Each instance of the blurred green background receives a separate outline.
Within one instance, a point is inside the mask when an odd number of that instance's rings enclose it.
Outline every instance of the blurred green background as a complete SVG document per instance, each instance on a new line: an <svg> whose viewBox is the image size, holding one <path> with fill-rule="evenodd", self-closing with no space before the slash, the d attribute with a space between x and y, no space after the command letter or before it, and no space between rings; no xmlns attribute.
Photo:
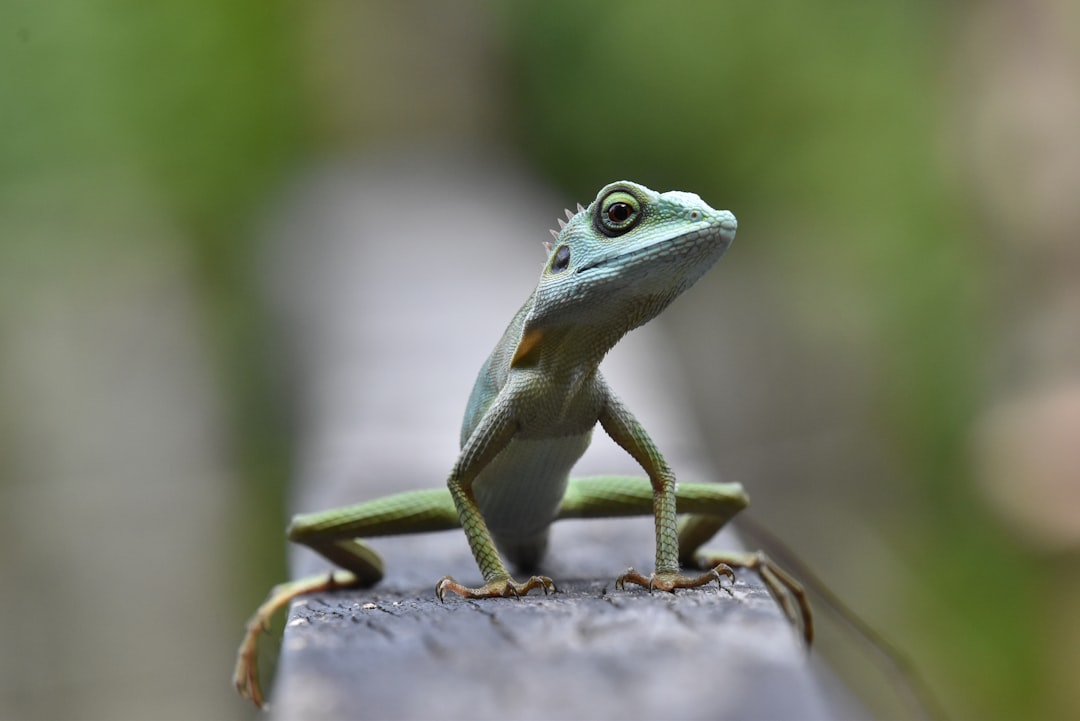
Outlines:
<svg viewBox="0 0 1080 721"><path fill-rule="evenodd" d="M266 342L266 317L256 278L265 213L295 177L313 164L434 147L513 157L568 196L585 201L616 177L691 191L739 216L736 270L711 276L670 322L699 395L696 409L721 469L748 485L757 518L795 548L842 598L906 651L952 718L1080 718L1080 282L1080 8L1066 0L764 6L750 3L257 2L157 3L6 0L0 7L0 582L0 718L218 718L249 713L228 687L234 645L246 614L284 571L281 535L292 423ZM870 674L855 642L826 638L824 651L870 700L892 693ZM733 350L703 329L714 312L736 314L755 345ZM741 377L716 379L710 359L736 351L745 359ZM733 402L746 406L738 425L712 409Z"/></svg>

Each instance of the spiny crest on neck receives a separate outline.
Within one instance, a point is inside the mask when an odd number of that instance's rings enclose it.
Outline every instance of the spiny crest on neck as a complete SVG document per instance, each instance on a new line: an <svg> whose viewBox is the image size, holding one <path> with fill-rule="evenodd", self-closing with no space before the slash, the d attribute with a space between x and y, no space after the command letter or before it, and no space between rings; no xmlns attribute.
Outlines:
<svg viewBox="0 0 1080 721"><path fill-rule="evenodd" d="M548 229L554 239L557 241L561 230L565 229L568 222L573 220L576 215L587 210L578 202L576 213L568 209L564 209L566 220L557 217L557 222L560 230ZM543 241L543 245L549 254L553 251L554 247L553 243L549 241Z"/></svg>

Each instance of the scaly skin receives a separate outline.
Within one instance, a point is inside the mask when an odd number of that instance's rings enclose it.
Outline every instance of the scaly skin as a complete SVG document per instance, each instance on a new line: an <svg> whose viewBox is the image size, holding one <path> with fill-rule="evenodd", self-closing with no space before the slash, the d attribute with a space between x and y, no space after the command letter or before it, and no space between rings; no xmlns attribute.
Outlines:
<svg viewBox="0 0 1080 721"><path fill-rule="evenodd" d="M555 590L550 578L534 575L523 583L513 580L502 560L503 554L519 567L534 568L544 555L549 524L556 518L651 513L655 519L656 567L648 577L631 570L616 579L619 589L629 583L666 591L696 587L734 577L730 565L757 569L791 621L801 627L808 644L812 637L812 624L802 587L760 554L694 552L748 502L738 484L684 484L677 489L673 472L641 424L608 387L598 368L603 357L626 333L652 319L712 267L733 241L737 223L731 212L714 210L693 194L674 191L662 194L625 180L602 188L594 202L561 220L537 286L513 319L480 371L467 405L461 433L461 451L444 490L397 495L352 507L297 517L290 528L289 539L306 544L351 573L340 578L322 576L279 586L251 619L238 659L235 681L239 692L261 704L255 657L257 637L272 615L298 595L350 585L370 585L382 577L381 560L359 537L463 527L485 584L471 589L446 576L435 587L441 601L448 591L466 597L517 597L536 589ZM585 451L597 424L641 465L649 480L615 477L569 480L570 469ZM706 572L686 577L680 570L680 562ZM677 525L676 506L693 515Z"/></svg>

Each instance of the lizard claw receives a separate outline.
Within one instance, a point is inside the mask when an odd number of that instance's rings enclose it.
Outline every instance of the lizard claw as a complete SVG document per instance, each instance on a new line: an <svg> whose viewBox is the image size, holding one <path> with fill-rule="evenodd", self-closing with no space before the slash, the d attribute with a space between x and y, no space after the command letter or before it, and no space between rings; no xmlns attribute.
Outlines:
<svg viewBox="0 0 1080 721"><path fill-rule="evenodd" d="M700 576L694 577L684 576L677 572L658 572L646 577L631 568L625 573L616 579L616 589L625 589L626 583L632 583L646 588L651 592L655 589L671 592L678 588L693 588L703 586L715 581L722 588L722 575L726 575L734 583L734 574L731 568L724 563L720 563Z"/></svg>
<svg viewBox="0 0 1080 721"><path fill-rule="evenodd" d="M436 583L436 595L442 603L445 599L445 595L448 590L466 598L478 598L511 597L518 598L536 588L542 588L546 595L557 590L555 585L550 578L543 576L533 576L523 583L519 583L510 578L493 580L478 588L470 588L462 585L449 576L445 576Z"/></svg>

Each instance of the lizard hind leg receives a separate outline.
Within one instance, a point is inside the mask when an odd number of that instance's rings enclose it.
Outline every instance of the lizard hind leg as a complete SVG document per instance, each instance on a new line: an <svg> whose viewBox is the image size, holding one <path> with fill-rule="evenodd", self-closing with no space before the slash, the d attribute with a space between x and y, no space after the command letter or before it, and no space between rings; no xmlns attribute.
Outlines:
<svg viewBox="0 0 1080 721"><path fill-rule="evenodd" d="M362 579L347 571L334 571L276 585L266 599L247 622L244 638L238 650L233 679L233 683L240 695L253 701L256 706L263 707L264 700L260 684L258 666L258 641L261 634L267 632L272 618L279 611L287 607L293 599L307 594L365 585Z"/></svg>
<svg viewBox="0 0 1080 721"><path fill-rule="evenodd" d="M755 570L790 622L801 631L803 637L808 647L812 644L814 633L813 620L805 590L799 582L782 568L775 564L763 551L745 552L701 550L694 554L695 565L701 568L709 568L717 564L739 567Z"/></svg>

